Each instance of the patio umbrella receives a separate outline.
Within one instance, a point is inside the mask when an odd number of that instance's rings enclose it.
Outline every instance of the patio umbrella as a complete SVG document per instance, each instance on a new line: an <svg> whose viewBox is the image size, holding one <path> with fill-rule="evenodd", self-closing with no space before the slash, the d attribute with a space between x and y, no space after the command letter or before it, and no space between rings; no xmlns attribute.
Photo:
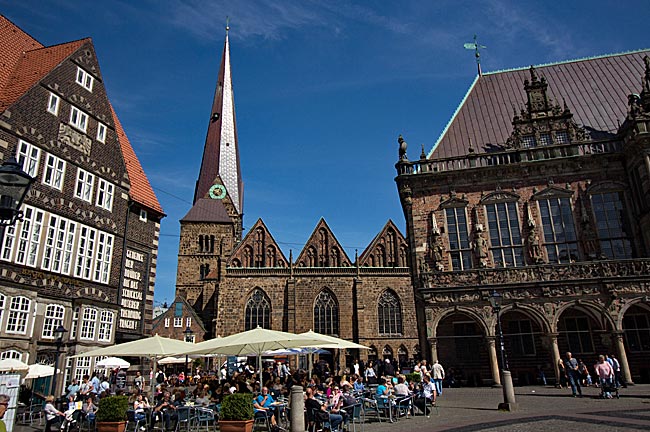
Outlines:
<svg viewBox="0 0 650 432"><path fill-rule="evenodd" d="M158 361L157 363L162 365L175 364L180 364L185 362L185 359L180 357L176 357L170 356L171 357L166 357L159 360Z"/></svg>
<svg viewBox="0 0 650 432"><path fill-rule="evenodd" d="M28 372L24 379L33 379L50 376L54 375L54 368L55 367L39 363L30 365L29 366Z"/></svg>
<svg viewBox="0 0 650 432"><path fill-rule="evenodd" d="M321 343L316 345L317 347L322 348L351 349L370 349L370 348L350 341L332 336L322 334L315 332L310 329L308 332L301 333L301 335L317 339L321 341ZM308 370L309 376L311 378L313 361L313 352L309 354Z"/></svg>
<svg viewBox="0 0 650 432"><path fill-rule="evenodd" d="M96 367L108 369L127 369L130 367L130 363L118 357L108 357L96 363Z"/></svg>
<svg viewBox="0 0 650 432"><path fill-rule="evenodd" d="M26 371L30 368L27 364L17 359L8 358L0 360L0 372L11 372Z"/></svg>

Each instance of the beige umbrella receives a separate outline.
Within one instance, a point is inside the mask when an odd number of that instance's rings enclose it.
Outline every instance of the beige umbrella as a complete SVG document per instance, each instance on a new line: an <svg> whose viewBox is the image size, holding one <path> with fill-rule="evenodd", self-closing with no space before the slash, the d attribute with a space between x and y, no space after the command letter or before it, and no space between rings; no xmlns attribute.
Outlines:
<svg viewBox="0 0 650 432"><path fill-rule="evenodd" d="M159 360L158 361L157 363L161 365L176 364L180 364L185 362L185 359L180 357L176 357L170 356L171 357L166 357Z"/></svg>
<svg viewBox="0 0 650 432"><path fill-rule="evenodd" d="M353 349L370 349L370 348L347 340L315 332L310 329L308 332L301 333L301 335L320 340L322 342L316 346L320 348ZM310 378L312 373L313 357L313 352L309 352L308 371Z"/></svg>
<svg viewBox="0 0 650 432"><path fill-rule="evenodd" d="M0 372L12 372L27 371L30 366L17 359L8 358L0 360Z"/></svg>
<svg viewBox="0 0 650 432"><path fill-rule="evenodd" d="M33 364L29 366L28 372L24 379L32 379L51 376L54 375L54 367L52 366L36 363L38 364ZM60 373L60 369L58 372Z"/></svg>
<svg viewBox="0 0 650 432"><path fill-rule="evenodd" d="M108 357L98 362L97 362L95 366L107 369L127 369L130 367L130 363L118 357Z"/></svg>

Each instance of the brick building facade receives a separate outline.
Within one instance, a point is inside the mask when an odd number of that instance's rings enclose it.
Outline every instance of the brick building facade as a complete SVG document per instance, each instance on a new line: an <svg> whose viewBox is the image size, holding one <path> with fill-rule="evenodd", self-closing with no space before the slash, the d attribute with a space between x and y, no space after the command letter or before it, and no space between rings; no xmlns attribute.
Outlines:
<svg viewBox="0 0 650 432"><path fill-rule="evenodd" d="M540 367L549 376L558 376L558 361L568 350L591 367L599 354L611 353L619 359L626 382L650 382L650 134L650 62L647 51L643 51L479 75L431 152L413 161L407 159L407 144L400 136L396 183L406 220L412 279L416 292L418 321L427 324L419 339L429 356L454 369L456 378L466 384L499 383L497 320L488 300L494 290L503 296L502 320L506 353L515 383L534 383Z"/></svg>
<svg viewBox="0 0 650 432"><path fill-rule="evenodd" d="M405 364L408 360L420 357L413 294L409 274L407 245L403 236L390 220L361 255L351 260L324 220L318 222L310 238L296 259L285 256L262 220L257 220L243 239L243 187L239 157L230 66L229 42L227 34L222 59L193 206L182 220L177 273L177 296L187 299L201 317L207 330L206 338L229 335L259 326L298 333L311 330L334 335L372 347L370 352L348 352L345 360L349 365L354 357L365 359L392 357Z"/></svg>
<svg viewBox="0 0 650 432"><path fill-rule="evenodd" d="M160 222L164 214L106 94L98 60L91 40L87 39L46 47L0 15L0 156L2 162L14 156L27 172L36 179L24 203L22 220L0 231L0 356L18 358L25 362L54 363L55 343L53 331L60 323L68 330L60 359L67 380L94 370L94 359L69 359L73 354L117 342L138 338L151 332L153 300Z"/></svg>

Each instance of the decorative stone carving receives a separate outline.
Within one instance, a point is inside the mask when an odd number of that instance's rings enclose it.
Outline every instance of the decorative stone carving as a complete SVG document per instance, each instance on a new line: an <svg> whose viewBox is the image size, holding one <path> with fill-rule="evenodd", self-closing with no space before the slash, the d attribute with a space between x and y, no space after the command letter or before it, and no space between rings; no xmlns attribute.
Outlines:
<svg viewBox="0 0 650 432"><path fill-rule="evenodd" d="M434 264L435 271L444 271L444 251L443 241L440 230L437 224L435 213L431 212L431 232L429 238L429 245L430 257Z"/></svg>
<svg viewBox="0 0 650 432"><path fill-rule="evenodd" d="M428 265L424 259L420 259L419 270L419 275L421 287L425 288L429 288L430 286L430 269Z"/></svg>
<svg viewBox="0 0 650 432"><path fill-rule="evenodd" d="M484 236L484 228L482 224L476 224L474 237L473 248L476 256L479 263L480 267L484 268L488 266L488 245L487 241Z"/></svg>
<svg viewBox="0 0 650 432"><path fill-rule="evenodd" d="M407 147L408 147L407 143L403 138L401 134L400 134L398 138L399 150L399 160L402 161L408 161L407 154Z"/></svg>
<svg viewBox="0 0 650 432"><path fill-rule="evenodd" d="M85 135L77 131L69 125L64 123L60 123L59 128L58 141L62 143L70 146L81 152L87 156L91 155L90 154L92 144L92 140Z"/></svg>
<svg viewBox="0 0 650 432"><path fill-rule="evenodd" d="M526 206L527 208L527 224L528 230L527 241L529 257L530 261L534 264L539 264L544 263L544 258L542 249L540 245L540 241L539 232L537 228L536 223L531 211L531 204L529 201Z"/></svg>

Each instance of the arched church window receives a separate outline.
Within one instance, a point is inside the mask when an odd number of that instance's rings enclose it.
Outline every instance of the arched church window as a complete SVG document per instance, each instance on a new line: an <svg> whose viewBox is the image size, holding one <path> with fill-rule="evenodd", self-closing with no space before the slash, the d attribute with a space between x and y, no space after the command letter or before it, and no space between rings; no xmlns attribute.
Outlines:
<svg viewBox="0 0 650 432"><path fill-rule="evenodd" d="M386 262L388 267L396 267L397 265L396 261L398 257L397 242L395 233L392 229L388 231L387 240L387 258Z"/></svg>
<svg viewBox="0 0 650 432"><path fill-rule="evenodd" d="M377 260L377 267L385 267L385 249L383 245L378 245L376 254Z"/></svg>
<svg viewBox="0 0 650 432"><path fill-rule="evenodd" d="M204 235L199 235L198 238L198 244L199 252L203 252L203 245L204 247L203 240Z"/></svg>
<svg viewBox="0 0 650 432"><path fill-rule="evenodd" d="M340 253L338 249L339 248L332 248L331 253L331 266L334 267L339 267L341 266L340 257Z"/></svg>
<svg viewBox="0 0 650 432"><path fill-rule="evenodd" d="M209 249L210 253L214 253L215 240L215 236L213 235L211 235L210 238L210 245Z"/></svg>
<svg viewBox="0 0 650 432"><path fill-rule="evenodd" d="M252 267L253 253L252 246L251 248L249 245L245 246L243 251L242 253L243 267L247 268Z"/></svg>
<svg viewBox="0 0 650 432"><path fill-rule="evenodd" d="M276 251L274 247L272 246L268 246L266 250L266 267L276 267Z"/></svg>
<svg viewBox="0 0 650 432"><path fill-rule="evenodd" d="M378 326L380 335L402 335L402 321L401 306L397 295L391 290L385 290L379 298L378 307Z"/></svg>
<svg viewBox="0 0 650 432"><path fill-rule="evenodd" d="M316 267L316 251L314 247L310 246L307 251L307 266L310 267Z"/></svg>
<svg viewBox="0 0 650 432"><path fill-rule="evenodd" d="M317 296L314 306L314 330L318 333L337 336L339 333L339 314L337 302L332 292L327 289L323 289Z"/></svg>
<svg viewBox="0 0 650 432"><path fill-rule="evenodd" d="M264 292L257 287L251 294L246 304L245 311L245 330L249 330L257 328L258 326L267 329L271 328L270 324L271 306L270 301Z"/></svg>

